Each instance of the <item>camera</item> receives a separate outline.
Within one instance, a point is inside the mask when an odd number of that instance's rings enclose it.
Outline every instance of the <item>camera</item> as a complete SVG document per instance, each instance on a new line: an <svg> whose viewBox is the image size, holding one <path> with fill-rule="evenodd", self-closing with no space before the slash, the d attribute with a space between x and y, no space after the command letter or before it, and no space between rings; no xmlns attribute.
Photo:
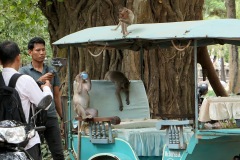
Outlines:
<svg viewBox="0 0 240 160"><path fill-rule="evenodd" d="M40 88L41 90L41 85L44 85L46 83L41 81L36 81L36 82Z"/></svg>
<svg viewBox="0 0 240 160"><path fill-rule="evenodd" d="M54 76L55 72L53 69L49 71L50 74L51 72Z"/></svg>

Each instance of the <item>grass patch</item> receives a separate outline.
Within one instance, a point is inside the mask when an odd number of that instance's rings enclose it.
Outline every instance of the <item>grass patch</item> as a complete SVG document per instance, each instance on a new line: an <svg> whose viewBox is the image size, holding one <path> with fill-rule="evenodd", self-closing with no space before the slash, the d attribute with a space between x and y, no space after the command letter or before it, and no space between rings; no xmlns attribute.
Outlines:
<svg viewBox="0 0 240 160"><path fill-rule="evenodd" d="M206 93L205 97L216 97L216 95L214 91L212 90L208 90L207 95Z"/></svg>

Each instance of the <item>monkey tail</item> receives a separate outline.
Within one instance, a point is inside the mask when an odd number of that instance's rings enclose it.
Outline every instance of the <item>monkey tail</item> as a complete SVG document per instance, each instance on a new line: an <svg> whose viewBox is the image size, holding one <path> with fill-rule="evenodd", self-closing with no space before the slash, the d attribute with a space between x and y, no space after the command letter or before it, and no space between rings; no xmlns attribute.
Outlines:
<svg viewBox="0 0 240 160"><path fill-rule="evenodd" d="M104 79L105 80L109 80L109 75L110 71L109 71L105 74Z"/></svg>

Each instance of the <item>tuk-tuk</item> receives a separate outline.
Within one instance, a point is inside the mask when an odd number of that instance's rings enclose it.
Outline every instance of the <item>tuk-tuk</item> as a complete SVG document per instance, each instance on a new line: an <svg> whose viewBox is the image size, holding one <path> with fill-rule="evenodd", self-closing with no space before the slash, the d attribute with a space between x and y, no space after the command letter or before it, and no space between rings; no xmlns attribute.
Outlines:
<svg viewBox="0 0 240 160"><path fill-rule="evenodd" d="M80 124L83 120L78 117L75 122L71 120L75 117L71 101L71 88L72 82L68 81L68 103L66 121L72 122L68 124L67 145L71 159L92 160L96 160L100 159L107 160L153 160L157 159L170 160L196 160L231 159L240 153L240 128L211 129L203 129L202 125L211 120L236 119L240 119L240 98L236 97L220 97L208 98L204 100L199 113L197 89L197 47L218 44L227 44L240 45L240 20L234 19L219 19L215 20L204 20L163 23L141 24L132 24L128 29L131 33L124 38L120 32L112 32L111 29L115 26L105 26L88 28L71 34L64 37L52 44L61 47L68 47L68 64L70 64L70 46L81 47L93 47L123 49L128 49L140 52L141 62L143 57L143 51L160 47L166 47L173 46L172 40L176 40L184 42L187 47L194 47L195 109L195 120L164 120L150 119L148 100L146 94L145 88L142 80L131 80L131 92L130 99L132 106L124 107L123 113L119 113L118 108L113 105L117 103L114 97L107 99L103 96L110 95L114 96L114 86L111 82L103 80L93 80L90 95L91 98L90 105L99 110L99 117L94 118L88 122L89 126L88 133L79 132L75 134L71 131L74 125ZM69 66L68 71L68 80L72 79L70 72L71 68ZM109 93L100 94L102 90L109 92ZM121 119L121 124L117 120L116 115Z"/></svg>

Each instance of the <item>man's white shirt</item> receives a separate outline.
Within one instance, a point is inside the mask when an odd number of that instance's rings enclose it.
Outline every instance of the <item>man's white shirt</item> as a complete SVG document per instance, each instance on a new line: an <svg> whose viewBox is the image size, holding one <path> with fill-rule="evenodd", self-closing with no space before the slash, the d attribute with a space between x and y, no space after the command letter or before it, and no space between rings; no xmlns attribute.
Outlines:
<svg viewBox="0 0 240 160"><path fill-rule="evenodd" d="M23 75L19 77L16 83L16 87L15 88L18 92L20 97L25 117L27 123L29 121L29 117L31 105L31 103L37 105L41 100L41 99L47 95L51 95L53 98L53 95L50 88L48 86L44 86L43 89L43 91L41 91L39 87L35 81L31 76L27 75ZM11 68L3 68L2 73L4 80L5 84L8 85L11 77L14 75L12 74L19 73L15 69ZM29 140L29 141L25 149L28 149L34 146L35 144L40 143L40 139L38 133L36 132L35 136Z"/></svg>

